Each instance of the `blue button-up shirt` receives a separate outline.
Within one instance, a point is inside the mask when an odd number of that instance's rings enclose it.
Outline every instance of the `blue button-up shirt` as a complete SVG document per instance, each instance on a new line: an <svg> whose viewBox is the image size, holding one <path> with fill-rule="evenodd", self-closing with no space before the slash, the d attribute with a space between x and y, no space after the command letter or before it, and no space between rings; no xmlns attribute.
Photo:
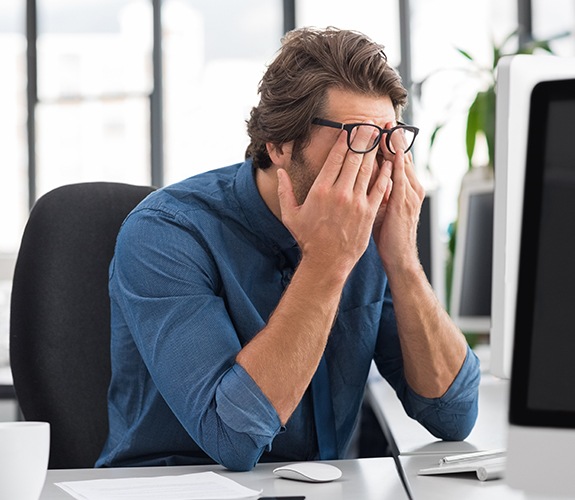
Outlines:
<svg viewBox="0 0 575 500"><path fill-rule="evenodd" d="M96 466L167 465L218 462L231 469L248 470L259 461L293 461L319 458L311 398L308 390L284 428L266 396L235 359L239 351L266 325L293 273L291 256L298 245L284 225L272 214L257 191L252 163L248 162L205 173L152 193L128 216L121 229L110 270L112 379L109 391L109 436ZM470 350L454 383L442 398L428 399L415 394L406 383L393 306L388 282L373 240L346 282L337 316L325 352L329 372L339 456L344 457L357 419L372 359L396 391L407 412L438 438L453 440L464 439L473 427L477 413L478 360Z"/></svg>

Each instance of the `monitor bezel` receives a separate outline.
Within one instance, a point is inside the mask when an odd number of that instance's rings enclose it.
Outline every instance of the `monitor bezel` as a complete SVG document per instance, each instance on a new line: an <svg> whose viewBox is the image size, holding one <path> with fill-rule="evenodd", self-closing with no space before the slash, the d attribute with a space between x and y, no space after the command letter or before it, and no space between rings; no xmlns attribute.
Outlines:
<svg viewBox="0 0 575 500"><path fill-rule="evenodd" d="M471 197L475 195L494 194L494 178L489 174L480 178L476 178L467 183L463 184L460 194L459 211L456 241L453 263L453 271L450 304L450 315L455 324L465 333L476 334L488 334L491 327L491 314L483 316L473 315L466 315L461 312L461 301L465 277L465 260L467 252L467 245L469 226L469 213Z"/></svg>
<svg viewBox="0 0 575 500"><path fill-rule="evenodd" d="M542 81L534 86L531 96L525 176L519 268L515 320L515 340L513 348L513 361L511 371L511 382L509 416L510 423L523 426L565 428L575 428L575 412L538 409L530 408L528 404L528 394L529 386L527 382L530 378L536 281L540 226L539 222L543 191L545 149L541 125L547 122L551 102L568 99L575 100L575 79L566 79ZM516 332L522 332L519 337Z"/></svg>

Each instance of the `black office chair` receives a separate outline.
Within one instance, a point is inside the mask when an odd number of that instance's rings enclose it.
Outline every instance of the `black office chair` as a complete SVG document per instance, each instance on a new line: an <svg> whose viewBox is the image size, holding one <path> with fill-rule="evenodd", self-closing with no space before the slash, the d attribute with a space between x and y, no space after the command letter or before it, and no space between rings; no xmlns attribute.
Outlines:
<svg viewBox="0 0 575 500"><path fill-rule="evenodd" d="M120 225L126 216L154 188L116 183L97 182L68 185L55 189L39 199L34 206L25 229L15 268L11 301L10 332L10 358L16 394L24 419L50 422L51 426L50 468L73 468L92 467L100 453L108 431L107 404L107 391L110 378L110 311L108 289L108 269Z"/></svg>

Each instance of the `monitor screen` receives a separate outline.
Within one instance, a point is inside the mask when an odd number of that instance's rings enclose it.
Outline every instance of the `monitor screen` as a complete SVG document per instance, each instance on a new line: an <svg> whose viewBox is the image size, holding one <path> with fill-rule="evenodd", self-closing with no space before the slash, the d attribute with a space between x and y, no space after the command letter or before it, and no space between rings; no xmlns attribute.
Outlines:
<svg viewBox="0 0 575 500"><path fill-rule="evenodd" d="M417 241L418 251L421 263L427 277L431 284L434 280L435 276L434 275L432 263L432 225L430 224L431 218L431 204L430 197L426 196L423 201L420 213L420 220L417 235Z"/></svg>
<svg viewBox="0 0 575 500"><path fill-rule="evenodd" d="M573 145L575 108L575 79L541 82L534 87L531 102L526 166L523 216L515 323L515 337L511 383L510 423L520 425L575 428L575 392L573 386L575 367L573 356L575 349L575 217L575 149Z"/></svg>
<svg viewBox="0 0 575 500"><path fill-rule="evenodd" d="M489 175L463 184L460 196L460 202L453 270L452 289L450 308L450 314L456 324L466 333L488 333L490 328L492 276L493 232L493 180Z"/></svg>
<svg viewBox="0 0 575 500"><path fill-rule="evenodd" d="M438 215L438 200L439 192L437 188L428 188L422 204L419 221L417 237L417 241L418 251L421 263L427 277L441 303L445 304L444 259L445 257L439 224Z"/></svg>

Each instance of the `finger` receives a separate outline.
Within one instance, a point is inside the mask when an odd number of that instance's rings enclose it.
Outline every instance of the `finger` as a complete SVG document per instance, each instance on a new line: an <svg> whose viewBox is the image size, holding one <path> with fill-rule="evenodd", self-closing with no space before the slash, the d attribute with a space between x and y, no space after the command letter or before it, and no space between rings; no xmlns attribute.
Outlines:
<svg viewBox="0 0 575 500"><path fill-rule="evenodd" d="M367 194L379 172L377 157L379 149L375 148L368 153L364 154L363 160L356 177L354 189L357 193L362 193ZM372 139L374 140L377 135L376 133Z"/></svg>
<svg viewBox="0 0 575 500"><path fill-rule="evenodd" d="M336 142L330 151L323 166L315 180L314 184L324 184L329 187L333 186L339 177L345 160L348 149L347 142L347 132L342 130Z"/></svg>
<svg viewBox="0 0 575 500"><path fill-rule="evenodd" d="M393 167L393 162L389 160L377 159L378 163L380 166L378 169L374 169L374 173L370 182L370 187L369 192L371 192L371 188L375 185L380 173L382 170L385 177L389 179L384 197L384 201L388 200L393 186L393 182L391 178Z"/></svg>
<svg viewBox="0 0 575 500"><path fill-rule="evenodd" d="M419 180L416 171L415 166L413 161L413 157L411 152L409 152L404 154L405 168L406 174L408 178L413 185L419 184Z"/></svg>
<svg viewBox="0 0 575 500"><path fill-rule="evenodd" d="M374 166L373 165L371 176L369 183L368 190L369 191L376 181L383 163L385 160L384 156L380 148L378 146L377 150Z"/></svg>
<svg viewBox="0 0 575 500"><path fill-rule="evenodd" d="M416 174L415 168L413 162L413 158L411 152L405 153L403 151L399 151L403 157L404 171L406 182L406 188L408 187L414 191L419 198L423 199L425 194L425 190L421 184Z"/></svg>
<svg viewBox="0 0 575 500"><path fill-rule="evenodd" d="M388 198L393 184L392 176L393 172L393 165L391 161L386 160L383 163L379 171L379 173L368 195L369 204L376 210L377 210L385 198Z"/></svg>
<svg viewBox="0 0 575 500"><path fill-rule="evenodd" d="M387 134L384 134L380 142L379 148L385 160L393 161L394 155L389 149L387 146ZM390 127L387 123L386 128Z"/></svg>
<svg viewBox="0 0 575 500"><path fill-rule="evenodd" d="M389 161L384 161L381 168L382 171L384 176L390 179L391 179L393 171L393 162Z"/></svg>
<svg viewBox="0 0 575 500"><path fill-rule="evenodd" d="M407 181L405 166L405 154L402 150L398 150L394 156L393 163L392 178L395 186L400 188L404 188Z"/></svg>
<svg viewBox="0 0 575 500"><path fill-rule="evenodd" d="M363 178L368 173L370 177L373 166L373 161L377 152L372 151L368 153L355 153L354 151L348 150L345 161L342 167L340 175L338 179L338 185L343 188L353 189L356 185L359 173L363 170L361 183L365 182ZM374 141L378 134L377 129L370 127L360 127L355 134L351 143L354 148L360 151L367 149Z"/></svg>
<svg viewBox="0 0 575 500"><path fill-rule="evenodd" d="M282 220L283 221L290 218L297 208L298 204L293 190L293 186L290 178L288 174L285 170L280 168L277 172L278 186L278 196Z"/></svg>
<svg viewBox="0 0 575 500"><path fill-rule="evenodd" d="M401 150L401 151L405 151L407 147L407 140L405 136L405 133L403 129L396 129L391 136L391 140L393 151L397 152Z"/></svg>

